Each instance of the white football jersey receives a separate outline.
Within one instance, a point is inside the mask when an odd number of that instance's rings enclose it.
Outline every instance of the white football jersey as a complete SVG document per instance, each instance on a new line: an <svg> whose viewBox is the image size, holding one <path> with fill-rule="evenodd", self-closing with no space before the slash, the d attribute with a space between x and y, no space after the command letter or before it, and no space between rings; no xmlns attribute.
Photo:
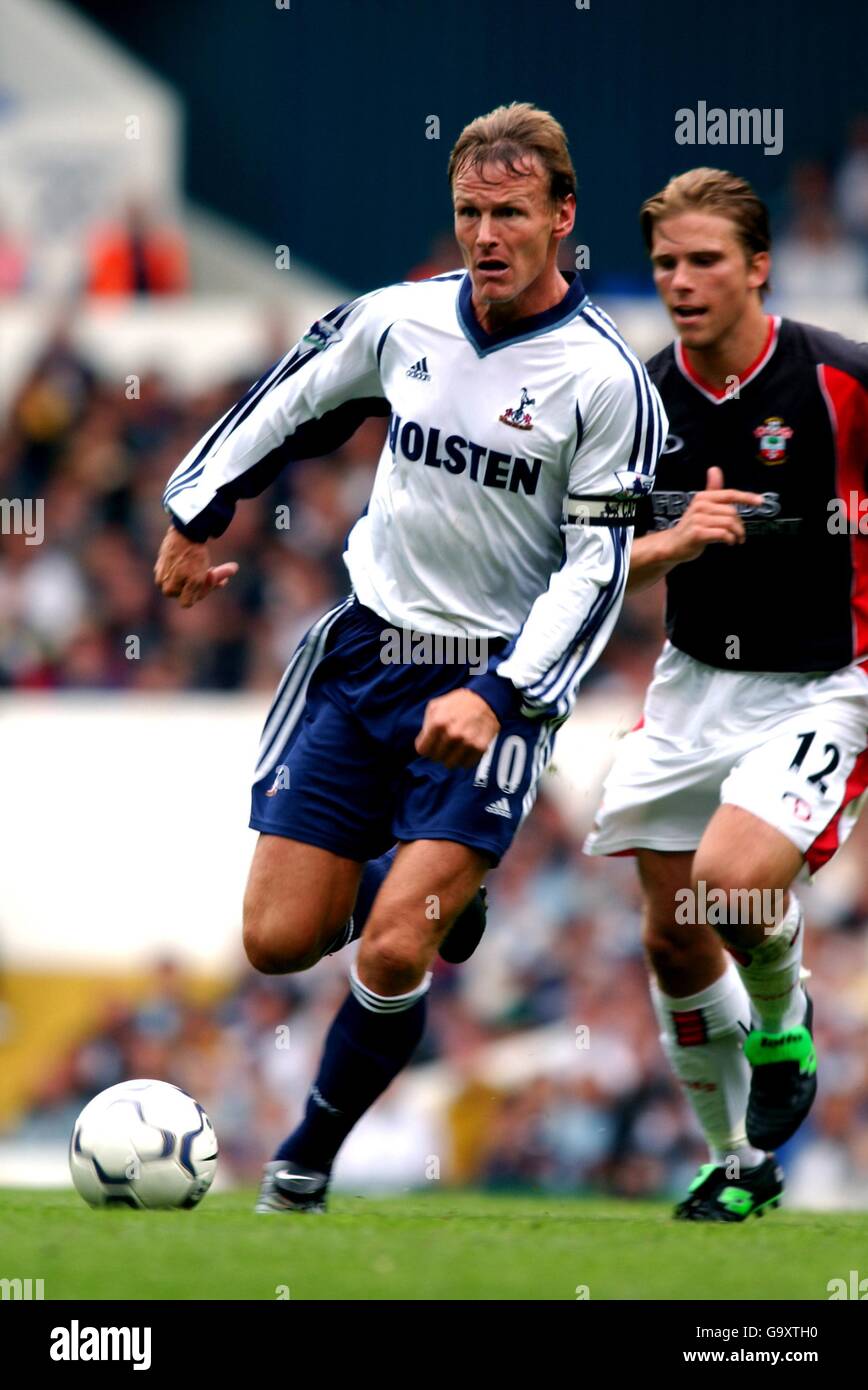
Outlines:
<svg viewBox="0 0 868 1390"><path fill-rule="evenodd" d="M273 366L188 454L168 483L163 503L182 533L199 542L225 531L239 499L263 492L286 462L329 452L348 439L366 415L389 415L389 428L368 506L349 534L345 559L357 599L395 626L451 637L514 639L487 672L468 681L500 714L520 704L526 714L559 717L569 712L581 679L607 642L623 599L637 498L649 489L668 425L658 394L608 316L590 302L577 275L558 306L491 334L480 327L472 306L470 277L460 272L378 290L337 308L313 325L294 350Z"/></svg>

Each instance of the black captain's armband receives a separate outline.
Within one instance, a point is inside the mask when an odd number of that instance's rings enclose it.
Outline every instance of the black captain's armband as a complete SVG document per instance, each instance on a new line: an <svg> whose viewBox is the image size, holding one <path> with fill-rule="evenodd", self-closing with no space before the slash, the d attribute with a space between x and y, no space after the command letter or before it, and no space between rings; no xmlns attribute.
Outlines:
<svg viewBox="0 0 868 1390"><path fill-rule="evenodd" d="M636 494L624 493L598 495L594 494L569 494L565 500L563 510L563 527L590 526L616 527L634 524L642 497Z"/></svg>

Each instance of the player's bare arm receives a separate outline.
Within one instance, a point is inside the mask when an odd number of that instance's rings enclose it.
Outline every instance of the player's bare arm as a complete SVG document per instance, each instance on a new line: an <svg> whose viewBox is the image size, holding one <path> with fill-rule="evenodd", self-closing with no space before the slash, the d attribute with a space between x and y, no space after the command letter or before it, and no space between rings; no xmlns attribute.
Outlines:
<svg viewBox="0 0 868 1390"><path fill-rule="evenodd" d="M669 529L638 538L633 545L627 591L634 592L655 584L677 565L696 559L709 544L720 543L730 545L742 544L745 539L745 528L738 510L740 506L756 507L762 504L763 498L758 494L725 487L721 468L708 468L706 489L695 495L679 521Z"/></svg>
<svg viewBox="0 0 868 1390"><path fill-rule="evenodd" d="M207 545L193 542L186 538L174 526L170 526L162 542L154 568L155 582L165 597L178 598L181 607L188 608L207 596L213 589L226 587L230 579L239 570L236 562L226 562L218 566L212 566Z"/></svg>

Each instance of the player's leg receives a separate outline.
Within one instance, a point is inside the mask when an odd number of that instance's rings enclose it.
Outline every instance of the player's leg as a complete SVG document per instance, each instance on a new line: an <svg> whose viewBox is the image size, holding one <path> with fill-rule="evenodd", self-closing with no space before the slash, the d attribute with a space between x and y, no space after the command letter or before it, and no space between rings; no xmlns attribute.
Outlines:
<svg viewBox="0 0 868 1390"><path fill-rule="evenodd" d="M350 992L331 1026L301 1124L288 1136L266 1168L257 1211L323 1210L328 1181L338 1150L355 1124L409 1061L423 1034L431 964L441 940L478 889L492 862L488 856L458 843L436 840L423 840L402 844L378 893L362 938L357 962L352 969Z"/></svg>
<svg viewBox="0 0 868 1390"><path fill-rule="evenodd" d="M260 832L249 876L244 907L244 943L252 965L269 974L305 969L350 940L370 909L388 864L382 853L391 842L391 802L394 774L388 754L352 712L352 697L343 689L347 671L354 673L369 643L352 601L326 614L302 640L281 682L264 727L252 794L250 826Z"/></svg>
<svg viewBox="0 0 868 1390"><path fill-rule="evenodd" d="M644 945L653 974L652 997L661 1032L661 1043L707 1141L710 1158L675 1215L690 1220L739 1220L779 1197L782 1186L774 1164L767 1163L767 1153L748 1144L744 1128L751 1073L741 1047L750 1027L750 1001L734 967L713 928L694 922L684 910L684 889L690 890L693 854L638 850L638 863L644 898Z"/></svg>
<svg viewBox="0 0 868 1390"><path fill-rule="evenodd" d="M352 915L343 926L329 946L327 954L335 954L345 946L361 937L379 891L394 862L399 848L397 844L378 858L366 862L362 869ZM474 953L484 933L487 919L487 896L485 887L481 886L441 940L438 950L442 958L453 965L463 963Z"/></svg>
<svg viewBox="0 0 868 1390"><path fill-rule="evenodd" d="M811 1035L812 1009L801 987L802 914L792 883L803 869L813 873L837 851L855 824L868 787L868 676L858 665L825 676L784 678L746 677L740 707L750 721L749 742L721 785L721 807L712 815L694 861L694 875L708 899L712 889L729 910L715 924L735 957L759 1025L745 1043L745 1054L753 1069L747 1127L748 1136L755 1144L773 1148L791 1135L807 1114L816 1092L816 1055Z"/></svg>
<svg viewBox="0 0 868 1390"><path fill-rule="evenodd" d="M396 769L378 738L360 717L366 701L358 677L367 664L373 690L382 671L379 618L351 600L326 613L302 639L281 682L264 725L253 791L251 825L262 833L248 887L245 937L264 970L303 969L360 936L381 885L392 865L397 847L380 852L392 842L390 805ZM486 905L484 889L464 908L443 946L443 958L458 963L470 957L485 928ZM272 894L268 882L273 873L290 880L297 871L300 892ZM283 937L295 964L281 966L279 954L269 966L269 943ZM307 846L329 853L326 859L304 853ZM280 847L280 840L298 845L292 850Z"/></svg>
<svg viewBox="0 0 868 1390"><path fill-rule="evenodd" d="M344 927L352 911L363 867L356 861L315 846L276 834L261 833L256 845L245 892L243 915L243 943L250 963L263 974L281 974L308 969L320 959Z"/></svg>
<svg viewBox="0 0 868 1390"><path fill-rule="evenodd" d="M800 906L791 885L803 867L803 853L779 830L740 806L725 804L713 815L694 859L694 884L698 891L700 881L709 916L714 915L717 932L735 954L761 1026L771 1032L800 1024L807 1004L800 980L802 938ZM708 906L712 891L719 895Z"/></svg>
<svg viewBox="0 0 868 1390"><path fill-rule="evenodd" d="M661 1028L661 1043L705 1135L711 1156L676 1214L702 1220L738 1220L779 1192L779 1181L762 1152L747 1142L744 1122L751 1075L741 1045L750 1024L750 1007L743 987L714 932L684 914L683 890L691 888L691 860L707 825L719 806L720 788L739 753L730 674L713 671L666 644L658 661L640 724L623 739L605 785L594 828L584 847L591 854L637 853L643 885L645 946L653 974L652 997ZM744 1190L732 1191L735 1172L745 1173Z"/></svg>
<svg viewBox="0 0 868 1390"><path fill-rule="evenodd" d="M302 1124L292 1133L267 1168L257 1210L321 1209L330 1168L346 1134L409 1059L423 1031L430 964L441 942L479 888L486 873L499 862L532 805L540 776L548 760L556 726L553 721L531 721L518 716L506 720L476 769L450 770L412 751L427 699L438 691L430 686L401 710L397 734L410 754L395 789L392 829L401 846L375 900L362 939L350 993L327 1038L320 1071L311 1092ZM436 676L444 689L455 683L447 671Z"/></svg>
<svg viewBox="0 0 868 1390"><path fill-rule="evenodd" d="M804 865L802 851L777 828L739 806L724 803L711 820L694 860L694 886L714 914L716 930L731 950L752 1005L757 1024L745 1042L745 1056L753 1069L746 1129L754 1143L773 1149L789 1138L808 1113L816 1092L816 1057L811 1031L813 1010L801 984L804 933L802 908L791 886Z"/></svg>

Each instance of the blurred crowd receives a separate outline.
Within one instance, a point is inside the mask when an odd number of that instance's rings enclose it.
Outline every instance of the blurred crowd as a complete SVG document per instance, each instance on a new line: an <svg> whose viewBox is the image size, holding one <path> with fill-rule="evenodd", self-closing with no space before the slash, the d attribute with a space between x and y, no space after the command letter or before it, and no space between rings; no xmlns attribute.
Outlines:
<svg viewBox="0 0 868 1390"><path fill-rule="evenodd" d="M248 690L273 688L303 630L347 588L341 554L343 538L365 506L384 432L382 421L363 427L340 456L289 468L267 494L239 508L229 539L213 545L214 556L238 560L242 569L218 605L205 603L188 613L161 598L151 581L154 560L168 521L160 502L169 474L197 440L247 388L249 381L222 382L195 398L181 399L162 376L143 377L132 395L123 384L102 382L73 344L67 321L59 326L18 393L0 438L0 496L43 499L45 542L36 546L25 533L6 535L0 560L0 684L13 688L74 689Z"/></svg>
<svg viewBox="0 0 868 1390"><path fill-rule="evenodd" d="M792 170L785 199L772 201L772 224L784 230L774 239L772 284L779 298L796 301L820 297L832 301L843 302L868 298L868 115L861 115L852 122L849 145L835 172L819 160L798 162Z"/></svg>
<svg viewBox="0 0 868 1390"><path fill-rule="evenodd" d="M130 199L113 217L94 224L82 239L78 261L69 271L73 283L67 286L90 296L171 295L184 293L191 287L186 238L173 220L160 216L145 199ZM47 267L41 269L38 254L33 254L23 238L0 224L0 296L10 296L34 291L41 292L52 287Z"/></svg>

